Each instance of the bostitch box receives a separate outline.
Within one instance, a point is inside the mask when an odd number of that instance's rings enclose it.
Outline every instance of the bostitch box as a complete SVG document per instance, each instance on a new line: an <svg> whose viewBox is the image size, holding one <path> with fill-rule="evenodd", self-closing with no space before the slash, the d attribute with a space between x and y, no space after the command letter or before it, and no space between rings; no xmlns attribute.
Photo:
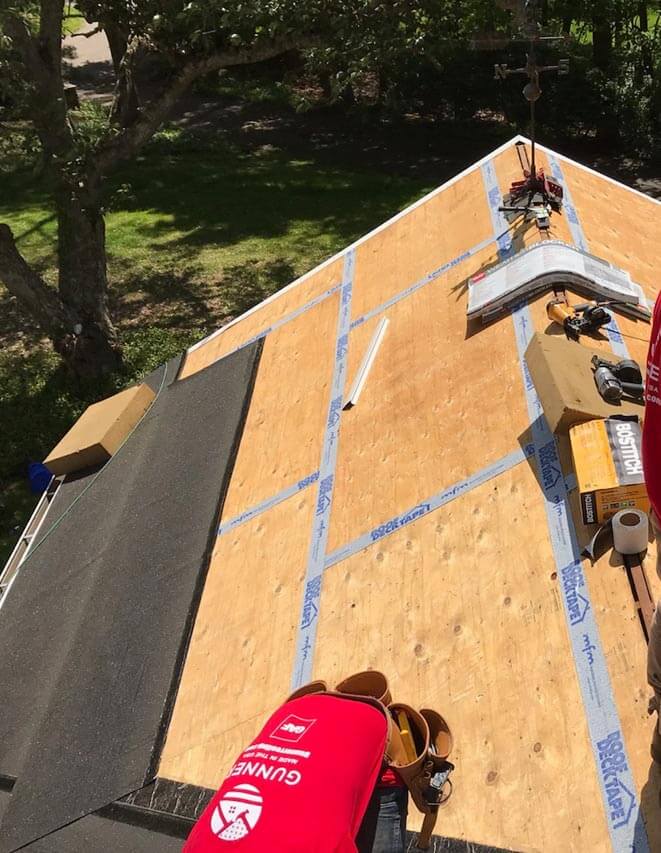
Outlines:
<svg viewBox="0 0 661 853"><path fill-rule="evenodd" d="M582 516L584 524L602 523L620 510L634 507L649 513L649 502L644 481L641 450L641 429L637 418L611 417L578 424L570 428L569 435L580 500Z"/></svg>

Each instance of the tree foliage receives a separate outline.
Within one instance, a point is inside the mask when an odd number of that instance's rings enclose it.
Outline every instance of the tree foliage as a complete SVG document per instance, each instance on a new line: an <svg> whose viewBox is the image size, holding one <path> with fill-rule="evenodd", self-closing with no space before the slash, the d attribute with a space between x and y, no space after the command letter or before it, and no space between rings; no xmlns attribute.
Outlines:
<svg viewBox="0 0 661 853"><path fill-rule="evenodd" d="M286 54L297 56L298 67L319 78L329 98L350 105L368 88L381 108L430 110L454 118L468 118L483 110L502 109L509 121L525 122L525 106L515 83L498 86L493 80L493 62L523 63L526 43L507 40L521 35L522 22L531 6L519 0L230 0L77 0L77 8L108 35L116 78L114 97L109 108L86 103L77 108L66 103L63 75L62 33L69 0L0 0L0 110L29 120L40 143L45 179L51 187L58 220L59 281L56 292L22 259L8 227L0 224L0 278L50 336L55 346L76 373L99 373L116 369L122 357L108 308L103 209L103 181L122 161L134 157L169 116L176 103L194 82L215 72L267 62ZM661 114L661 29L658 5L619 0L537 0L544 31L566 36L566 43L552 47L550 59L569 54L572 70L569 80L547 78L540 120L557 133L595 133L604 140L617 141L636 153L659 153ZM139 84L141 63L146 55L158 58L160 73L145 95Z"/></svg>

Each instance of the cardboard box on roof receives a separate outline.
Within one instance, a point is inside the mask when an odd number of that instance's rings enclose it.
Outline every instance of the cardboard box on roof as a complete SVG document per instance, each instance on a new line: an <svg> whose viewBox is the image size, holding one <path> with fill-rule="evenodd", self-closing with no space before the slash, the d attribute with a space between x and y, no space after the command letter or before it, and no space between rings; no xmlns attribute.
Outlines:
<svg viewBox="0 0 661 853"><path fill-rule="evenodd" d="M650 506L644 481L641 446L642 432L637 418L614 418L594 420L575 425L568 431L580 500L582 517L585 524L604 522L622 509L637 508L648 513Z"/></svg>
<svg viewBox="0 0 661 853"><path fill-rule="evenodd" d="M73 472L104 463L114 454L138 422L153 400L155 395L149 386L142 384L127 389L88 407L76 422L44 460L46 467L56 476Z"/></svg>
<svg viewBox="0 0 661 853"><path fill-rule="evenodd" d="M607 403L600 395L595 385L591 361L593 355L615 362L618 358L608 351L588 347L579 342L567 340L564 336L536 333L531 340L525 355L527 366L551 430L558 433L566 433L572 425L597 418L605 418L615 415L637 416L642 418L645 406L641 403L623 401L618 405Z"/></svg>

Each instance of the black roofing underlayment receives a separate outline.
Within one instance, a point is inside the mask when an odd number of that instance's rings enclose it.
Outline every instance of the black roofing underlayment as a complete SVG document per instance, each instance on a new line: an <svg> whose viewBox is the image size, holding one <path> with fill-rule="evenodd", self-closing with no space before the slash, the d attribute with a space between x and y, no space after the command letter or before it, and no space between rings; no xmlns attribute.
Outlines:
<svg viewBox="0 0 661 853"><path fill-rule="evenodd" d="M165 380L157 399L122 449L101 470L62 487L48 515L48 534L25 562L4 603L0 623L0 775L17 779L0 825L0 852L7 853L29 844L32 851L61 849L31 843L147 784L154 776L215 538L218 517L225 496L248 409L261 350L260 341L183 380L175 381L180 360L165 365ZM115 821L95 816L57 835L71 838L67 850L122 850L122 828L108 829ZM75 841L94 826L117 835L106 846ZM127 849L142 850L144 845L127 837ZM62 514L75 496L78 500L69 514ZM170 850L169 844L147 849Z"/></svg>
<svg viewBox="0 0 661 853"><path fill-rule="evenodd" d="M31 853L179 853L194 821L181 819L168 826L174 816L165 813L171 809L178 813L194 813L197 818L215 792L211 790L159 778L142 792L126 799L142 803L135 807L135 816L122 811L122 802L101 811L101 815L89 815L22 849ZM433 835L427 853L512 853L512 851L462 840ZM407 832L406 853L418 853L415 833ZM10 795L0 788L0 816L3 808L3 798L8 799ZM150 812L149 807L159 810Z"/></svg>

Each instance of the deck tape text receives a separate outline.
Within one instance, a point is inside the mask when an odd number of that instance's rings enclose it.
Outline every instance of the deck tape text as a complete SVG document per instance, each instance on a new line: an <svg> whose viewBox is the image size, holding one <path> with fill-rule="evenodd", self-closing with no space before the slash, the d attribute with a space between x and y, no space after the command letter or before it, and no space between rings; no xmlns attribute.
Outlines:
<svg viewBox="0 0 661 853"><path fill-rule="evenodd" d="M532 445L525 448L519 448L459 482L441 491L417 505L379 525L328 555L325 562L326 569L350 557L422 517L436 510L517 465L533 453Z"/></svg>
<svg viewBox="0 0 661 853"><path fill-rule="evenodd" d="M536 464L543 495L549 533L578 681L582 697L613 850L617 853L649 853L647 838L639 811L635 785L631 771L603 651L579 552L565 481L554 437L549 427L525 361L525 352L534 332L534 327L528 304L523 304L512 312L517 347L533 441ZM483 166L482 171L495 233L500 231L504 217L499 209L500 196L494 168L487 169ZM576 212L570 202L567 212L573 210L573 218L577 222Z"/></svg>
<svg viewBox="0 0 661 853"><path fill-rule="evenodd" d="M528 305L516 308L512 315L540 482L542 486L546 515L575 666L582 697L613 849L619 853L631 852L646 853L648 846L645 830L640 817L635 784L629 762L588 587L584 574L569 504L567 490L554 437L547 422L525 361L525 353L534 329Z"/></svg>
<svg viewBox="0 0 661 853"><path fill-rule="evenodd" d="M559 161L556 156L549 153L548 157L554 179L563 186L563 211L568 222L573 241L578 248L589 254L589 246L572 199L571 192L565 178ZM622 335L614 312L610 310L611 322L606 328L613 352L620 358L629 358L629 352Z"/></svg>
<svg viewBox="0 0 661 853"><path fill-rule="evenodd" d="M291 497L297 494L318 481L319 477L319 471L315 471L306 477L291 485L285 488L279 492L254 505L247 510L225 522L221 523L217 531L219 536L231 531Z"/></svg>
<svg viewBox="0 0 661 853"><path fill-rule="evenodd" d="M299 622L297 630L295 659L292 680L292 689L296 689L311 678L324 566L330 519L342 411L348 367L347 363L351 313L351 305L355 259L355 249L350 249L345 256L335 347L335 360L328 413L323 440L318 482L316 508L304 584L304 591Z"/></svg>

